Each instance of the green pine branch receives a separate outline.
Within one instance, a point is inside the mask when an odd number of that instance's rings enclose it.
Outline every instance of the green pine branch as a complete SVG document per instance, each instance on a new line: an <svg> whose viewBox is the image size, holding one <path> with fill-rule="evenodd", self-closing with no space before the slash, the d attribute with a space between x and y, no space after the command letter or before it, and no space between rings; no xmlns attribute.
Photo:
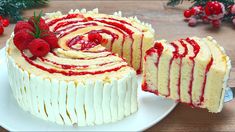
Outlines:
<svg viewBox="0 0 235 132"><path fill-rule="evenodd" d="M21 15L21 11L25 9L35 8L36 7L40 7L45 5L48 4L48 0L0 0L0 15L4 17L8 17L9 18L11 22L15 22L23 19L23 17Z"/></svg>

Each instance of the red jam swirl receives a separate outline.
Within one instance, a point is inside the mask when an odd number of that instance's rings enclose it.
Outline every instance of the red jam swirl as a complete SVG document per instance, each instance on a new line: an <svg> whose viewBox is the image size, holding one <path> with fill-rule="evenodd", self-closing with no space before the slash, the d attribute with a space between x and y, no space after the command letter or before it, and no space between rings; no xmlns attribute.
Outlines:
<svg viewBox="0 0 235 132"><path fill-rule="evenodd" d="M189 104L193 107L194 107L194 103L193 105L192 101L193 103L192 98L192 89L194 78L193 74L194 75L195 64L195 60L194 60L199 52L200 51L200 47L197 42L192 39L188 38L187 37L186 42L188 42L193 48L194 54L195 55L188 58L192 61L193 65L191 71L191 75L190 79L189 88L188 92L190 96L190 102Z"/></svg>
<svg viewBox="0 0 235 132"><path fill-rule="evenodd" d="M46 71L53 74L54 73L58 73L62 74L66 76L70 76L83 75L92 74L90 75L102 74L106 72L118 71L120 69L127 66L128 65L124 64L120 66L113 68L104 70L96 71L83 71L79 72L75 71L62 71L55 69L51 68L47 68L38 64L37 64L32 60L29 58L22 52L22 56L24 57L27 62L36 67L44 71Z"/></svg>
<svg viewBox="0 0 235 132"><path fill-rule="evenodd" d="M58 38L61 38L71 33L72 32L73 32L79 29L86 28L88 26L97 26L97 24L95 23L84 23L86 24L77 25L73 25L64 29L60 30L56 32L56 33L60 34L58 36ZM72 28L75 27L77 27L73 29L68 32L65 32L68 30Z"/></svg>
<svg viewBox="0 0 235 132"><path fill-rule="evenodd" d="M89 26L99 26L99 22L100 23L105 27L111 28L117 31L122 34L121 53L121 57L123 57L124 51L123 47L127 37L131 39L131 43L130 52L131 55L130 60L130 64L132 67L133 59L133 45L134 41L133 36L132 36L134 32L130 29L130 26L135 28L140 31L139 29L135 27L130 23L126 22L126 21L113 18L104 18L102 21L102 18L94 18L90 17L86 18L81 14L69 14L65 16L62 16L64 17L54 19L46 23L50 26L54 26L52 30L56 33L58 38L61 38L79 29L88 27ZM83 75L90 74L94 75L97 74L101 74L105 72L109 72L118 70L128 65L124 64L115 68L109 69L102 71L83 72L75 71L62 71L55 69L51 68L47 68L36 63L33 60L29 59L22 51L22 55L25 59L27 61L34 66L42 70L47 71L50 73L58 73L69 76L78 75ZM82 50L80 49L75 48L75 45L81 43L83 48L85 44L85 49L83 49L83 52L94 53L98 53L105 52L108 50L93 51L89 51L88 49L93 47L97 45L98 44L91 43L84 40L83 39L83 34L80 35L70 39L66 43L69 48L73 50ZM76 65L71 65L57 64L59 63L43 58L39 58L44 62L51 63L55 65L59 66L63 69L69 69L86 68L90 67L87 65L82 65L84 66ZM107 34L111 36L112 36L110 48L110 51L112 51L113 45L115 40L119 38L120 37L116 34L108 30L104 29L99 29L101 30L92 30L91 32L94 32ZM110 53L103 56L87 58L77 58L75 59L88 60L95 59L109 56L114 54ZM141 45L140 43L141 49L141 59L142 57L143 39L144 35L142 33ZM140 62L140 67L138 71L141 72L142 64L142 59ZM60 57L54 52L52 52L52 54L58 57ZM108 64L103 63L98 66L103 66ZM86 34L91 33L89 32L88 32L84 34ZM69 20L67 21L62 21L64 20ZM62 29L61 30L62 27L66 27Z"/></svg>
<svg viewBox="0 0 235 132"><path fill-rule="evenodd" d="M123 23L114 22L103 20L97 20L99 19L95 20L96 21L106 24L110 25L114 27L116 27L120 29L128 34L132 42L131 41L130 54L131 52L130 59L130 66L133 66L133 46L134 40L132 36L132 35L134 32L130 29L126 27ZM123 56L123 48L124 40L122 43L122 51L121 56ZM127 37L122 37L125 38ZM120 20L119 22L121 22Z"/></svg>
<svg viewBox="0 0 235 132"><path fill-rule="evenodd" d="M62 27L64 27L71 24L82 22L87 22L87 20L85 19L81 20L79 20L71 21L61 22L56 25L53 30L53 32L54 32L58 31L56 30Z"/></svg>
<svg viewBox="0 0 235 132"><path fill-rule="evenodd" d="M55 32L59 33L64 32L75 27L82 27L83 28L89 26L98 26L98 24L93 22L89 22L85 23L81 24L83 23L75 24L73 24L69 26L67 26L67 27L57 31Z"/></svg>
<svg viewBox="0 0 235 132"><path fill-rule="evenodd" d="M154 47L157 51L158 56L157 61L155 64L155 65L157 69L158 70L160 59L161 56L164 49L163 45L161 44L163 43L157 42L156 42L154 46ZM159 94L158 89L155 90L155 91L156 96L157 95ZM157 75L157 80L159 80L159 76L157 74L156 77Z"/></svg>
<svg viewBox="0 0 235 132"><path fill-rule="evenodd" d="M171 75L171 71L173 60L178 58L179 56L179 47L174 43L170 43L174 48L175 50L171 53L173 53L173 57L170 59L168 73L168 85L167 83L168 90L168 94L165 96L168 97L171 95L170 90L170 86L171 88L170 84L171 80L170 75ZM178 89L178 93L180 99L180 92ZM181 79L178 79L178 84L177 84L179 88L179 80Z"/></svg>
<svg viewBox="0 0 235 132"><path fill-rule="evenodd" d="M137 71L136 70L137 74L141 74L142 70L142 66L143 52L142 54L143 50L143 44L144 34L141 35L140 49L140 61L138 70Z"/></svg>
<svg viewBox="0 0 235 132"><path fill-rule="evenodd" d="M87 57L78 57L74 59L81 60L90 60L94 59L103 58L110 56L115 56L115 54L110 52L109 53L101 56ZM89 51L84 50L83 52L86 53L98 53L107 52L107 50L95 51L91 51L87 50ZM53 55L57 57L59 57L55 52L51 52L52 54Z"/></svg>
<svg viewBox="0 0 235 132"><path fill-rule="evenodd" d="M80 18L84 18L85 17L81 14L69 14L65 16L60 18L55 19L47 23L49 27L50 26L51 26L60 21L68 19L80 17Z"/></svg>
<svg viewBox="0 0 235 132"><path fill-rule="evenodd" d="M161 57L164 47L163 46L160 42L156 42L154 45L154 49L155 48L158 55L157 62L156 60L155 65L158 69L159 65L160 57ZM157 75L157 77L158 77L158 76Z"/></svg>
<svg viewBox="0 0 235 132"><path fill-rule="evenodd" d="M116 27L117 27L129 34L131 37L134 32L128 28L123 24L122 23L114 22L103 20L94 20L105 24L106 24Z"/></svg>
<svg viewBox="0 0 235 132"><path fill-rule="evenodd" d="M46 62L59 66L63 69L76 69L74 68L82 69L86 69L90 66L92 65L75 65L61 64L51 60L41 57L38 59L41 59L41 61ZM116 62L112 61L110 62L109 62L98 64L94 64L98 66L103 66L114 63ZM120 61L120 63L122 62L124 61Z"/></svg>
<svg viewBox="0 0 235 132"><path fill-rule="evenodd" d="M143 91L154 93L155 95L159 95L158 90L151 90L148 86L146 80L145 80L141 86Z"/></svg>
<svg viewBox="0 0 235 132"><path fill-rule="evenodd" d="M115 19L116 18L106 18L108 19L120 22L120 23L125 24L132 26L132 24L127 22L127 21Z"/></svg>
<svg viewBox="0 0 235 132"><path fill-rule="evenodd" d="M158 55L157 62L156 60L155 67L156 65L157 69L159 64L160 58L164 49L163 45L161 44L163 43L157 42L153 45L155 46L146 51L146 55L144 57L145 62L147 58L145 57L150 56L154 53L157 53ZM147 85L146 78L145 74L144 73L144 77L143 80L144 78L144 83L142 85L142 89L143 91L147 91L155 94L158 95L159 93L157 89L155 90L153 90L149 89ZM157 81L158 79L158 74L157 76Z"/></svg>
<svg viewBox="0 0 235 132"><path fill-rule="evenodd" d="M202 91L201 89L202 92L200 96L200 101L199 106L202 105L202 104L204 101L205 88L207 80L207 75L213 63L213 59L212 56L209 62L206 67L204 75L203 85L202 86Z"/></svg>

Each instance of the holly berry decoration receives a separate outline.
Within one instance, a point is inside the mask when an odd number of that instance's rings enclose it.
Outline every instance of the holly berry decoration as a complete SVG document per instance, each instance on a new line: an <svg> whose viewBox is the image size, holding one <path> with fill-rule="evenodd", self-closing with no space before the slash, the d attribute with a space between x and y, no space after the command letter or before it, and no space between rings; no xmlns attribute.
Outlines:
<svg viewBox="0 0 235 132"><path fill-rule="evenodd" d="M58 38L56 36L53 32L49 31L49 27L41 16L42 16L42 12L40 12L40 13L37 17L35 13L34 12L34 16L30 17L28 21L18 21L14 29L14 35L15 33L13 40L16 47L22 52L25 50L29 50L31 53L33 57L30 58L42 57L45 56L51 51L56 48L59 48L58 42Z"/></svg>
<svg viewBox="0 0 235 132"><path fill-rule="evenodd" d="M7 27L9 25L9 21L6 17L5 20L1 15L0 17L0 37L4 32L4 27Z"/></svg>
<svg viewBox="0 0 235 132"><path fill-rule="evenodd" d="M231 6L230 9L231 14L235 15L235 4Z"/></svg>
<svg viewBox="0 0 235 132"><path fill-rule="evenodd" d="M196 26L197 22L197 19L195 18L190 18L188 22L188 25L191 26Z"/></svg>
<svg viewBox="0 0 235 132"><path fill-rule="evenodd" d="M189 26L195 26L198 22L209 23L214 27L217 28L219 28L223 20L224 21L229 21L233 23L235 26L234 22L235 10L235 5L233 1L232 5L230 2L229 4L225 2L223 4L222 1L218 2L220 1L209 0L206 2L201 2L196 0L194 1L196 6L194 6L186 10L185 10L183 14L187 21ZM176 0L171 0L174 1L178 1Z"/></svg>
<svg viewBox="0 0 235 132"><path fill-rule="evenodd" d="M224 8L224 5L221 3L217 1L210 1L206 3L205 9L205 13L207 16L218 15L222 13L223 15L224 11L223 12Z"/></svg>
<svg viewBox="0 0 235 132"><path fill-rule="evenodd" d="M1 36L4 32L4 30L3 26L0 25L0 34Z"/></svg>
<svg viewBox="0 0 235 132"><path fill-rule="evenodd" d="M235 27L235 18L234 16L232 21Z"/></svg>

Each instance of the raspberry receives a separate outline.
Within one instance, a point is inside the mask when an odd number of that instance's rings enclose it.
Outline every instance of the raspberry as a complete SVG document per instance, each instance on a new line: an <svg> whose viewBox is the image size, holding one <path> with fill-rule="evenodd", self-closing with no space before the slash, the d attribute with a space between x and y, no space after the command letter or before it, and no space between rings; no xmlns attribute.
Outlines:
<svg viewBox="0 0 235 132"><path fill-rule="evenodd" d="M15 35L13 39L15 45L18 49L22 51L22 50L26 49L28 45L34 38L34 36L29 32L32 32L27 29L23 29L19 31L15 34Z"/></svg>
<svg viewBox="0 0 235 132"><path fill-rule="evenodd" d="M49 30L49 26L46 24L44 20L42 22L40 18L39 26L38 24L40 30L44 31L48 31Z"/></svg>
<svg viewBox="0 0 235 132"><path fill-rule="evenodd" d="M88 36L88 40L91 42L95 42L96 44L100 44L102 41L102 36L98 33L89 33Z"/></svg>
<svg viewBox="0 0 235 132"><path fill-rule="evenodd" d="M41 30L49 30L49 26L46 24L44 19L40 18L39 23L38 21L38 25L40 29ZM28 21L28 23L34 27L34 23L37 24L36 19L35 21L34 16L30 17L30 19Z"/></svg>
<svg viewBox="0 0 235 132"><path fill-rule="evenodd" d="M15 34L19 31L23 29L27 29L31 31L32 32L34 32L35 31L33 27L27 22L23 21L18 21L16 24L15 29L14 27L14 32Z"/></svg>
<svg viewBox="0 0 235 132"><path fill-rule="evenodd" d="M41 36L41 38L47 42L50 46L51 50L57 48L59 48L58 41L58 39L54 33L50 32L45 32L47 33L43 33Z"/></svg>
<svg viewBox="0 0 235 132"><path fill-rule="evenodd" d="M30 51L33 55L34 56L38 57L42 57L46 55L47 55L50 50L50 46L49 45L45 40L38 38L39 39L35 39L29 43L28 47Z"/></svg>
<svg viewBox="0 0 235 132"><path fill-rule="evenodd" d="M29 24L33 26L34 26L34 22L36 24L37 23L35 19L34 20L34 16L31 16L28 21ZM40 17L40 22L44 22L45 24L45 20L41 18Z"/></svg>

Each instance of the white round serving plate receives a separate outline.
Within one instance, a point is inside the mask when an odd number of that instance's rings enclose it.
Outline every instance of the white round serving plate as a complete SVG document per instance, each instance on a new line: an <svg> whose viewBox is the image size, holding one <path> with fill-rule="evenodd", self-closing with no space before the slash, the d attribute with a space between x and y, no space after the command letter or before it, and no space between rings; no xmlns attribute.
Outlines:
<svg viewBox="0 0 235 132"><path fill-rule="evenodd" d="M46 131L142 131L152 126L157 123L164 118L174 109L177 104L176 102L171 100L162 98L150 93L145 92L141 91L141 76L138 77L138 103L139 101L138 107L138 111L130 116L127 117L123 120L113 123L103 125L83 127L77 127L57 125L57 124L42 120L32 115L28 112L22 110L18 105L15 99L12 94L8 79L5 52L5 47L0 52L0 126L1 126L10 131L31 131L35 130Z"/></svg>

